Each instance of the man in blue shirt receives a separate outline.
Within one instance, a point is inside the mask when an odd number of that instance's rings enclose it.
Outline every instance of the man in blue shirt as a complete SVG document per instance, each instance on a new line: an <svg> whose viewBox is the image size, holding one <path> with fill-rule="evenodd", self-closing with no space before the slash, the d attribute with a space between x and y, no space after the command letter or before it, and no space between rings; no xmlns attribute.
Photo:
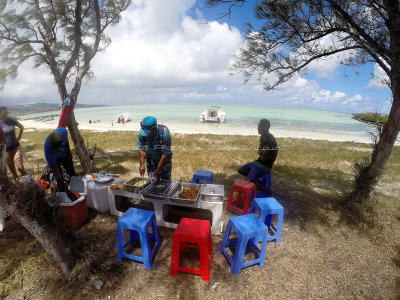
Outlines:
<svg viewBox="0 0 400 300"><path fill-rule="evenodd" d="M139 170L140 174L144 175L146 169L145 162L146 161L148 176L165 180L171 180L172 162L171 139L170 133L167 127L163 125L157 125L157 121L155 117L151 116L146 116L141 123L141 129L138 135L138 144L140 165Z"/></svg>
<svg viewBox="0 0 400 300"><path fill-rule="evenodd" d="M66 129L62 127L60 127L55 130L47 137L44 145L45 157L51 171L56 178L59 191L66 192L67 188L62 175L61 165L65 169L66 173L71 177L76 175L75 170L73 165L72 156L69 145L68 140L68 133Z"/></svg>

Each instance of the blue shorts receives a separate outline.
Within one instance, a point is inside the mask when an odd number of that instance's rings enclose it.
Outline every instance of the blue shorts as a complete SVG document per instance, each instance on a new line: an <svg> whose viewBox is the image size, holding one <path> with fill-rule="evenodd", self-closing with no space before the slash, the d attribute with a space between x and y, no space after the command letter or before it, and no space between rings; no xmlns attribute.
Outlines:
<svg viewBox="0 0 400 300"><path fill-rule="evenodd" d="M246 177L252 182L256 184L258 184L258 180L271 170L262 169L253 162L250 162L240 168L245 172L243 173L247 174Z"/></svg>

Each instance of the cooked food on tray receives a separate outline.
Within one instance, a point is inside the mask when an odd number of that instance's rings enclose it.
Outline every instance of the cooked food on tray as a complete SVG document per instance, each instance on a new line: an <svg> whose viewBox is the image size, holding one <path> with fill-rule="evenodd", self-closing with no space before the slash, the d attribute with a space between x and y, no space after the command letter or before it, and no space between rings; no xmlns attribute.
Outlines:
<svg viewBox="0 0 400 300"><path fill-rule="evenodd" d="M197 196L199 192L199 188L197 187L184 187L182 191L179 195L179 198L186 199L195 199Z"/></svg>
<svg viewBox="0 0 400 300"><path fill-rule="evenodd" d="M139 180L138 180L132 185L135 186L141 186L147 183L147 180L143 179Z"/></svg>
<svg viewBox="0 0 400 300"><path fill-rule="evenodd" d="M126 188L125 184L121 183L114 183L110 185L110 189L118 190L122 190Z"/></svg>

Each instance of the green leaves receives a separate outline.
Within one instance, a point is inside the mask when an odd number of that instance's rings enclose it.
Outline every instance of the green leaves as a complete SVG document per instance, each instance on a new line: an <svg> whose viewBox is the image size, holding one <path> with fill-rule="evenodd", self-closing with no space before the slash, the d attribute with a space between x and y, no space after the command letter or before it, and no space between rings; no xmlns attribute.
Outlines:
<svg viewBox="0 0 400 300"><path fill-rule="evenodd" d="M5 0L0 0L0 37L1 77L0 82L4 86L6 79L17 75L18 67L27 59L32 59L36 68L44 64L51 70L59 90L65 90L66 82L75 82L75 89L79 94L80 84L83 77L94 78L90 71L90 63L97 52L105 49L112 41L103 33L108 26L117 24L121 19L121 14L130 4L131 0L111 0L105 1L105 7L100 10L96 0L73 0L69 1L57 0L16 0L9 3Z"/></svg>

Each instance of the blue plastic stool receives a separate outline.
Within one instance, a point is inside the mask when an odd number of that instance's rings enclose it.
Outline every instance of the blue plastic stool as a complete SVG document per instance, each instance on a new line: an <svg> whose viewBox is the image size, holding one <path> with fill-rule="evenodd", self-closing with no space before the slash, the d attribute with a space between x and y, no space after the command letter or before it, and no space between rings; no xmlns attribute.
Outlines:
<svg viewBox="0 0 400 300"><path fill-rule="evenodd" d="M211 171L197 170L196 170L195 174L194 174L192 179L192 183L200 183L200 180L204 181L204 183L213 183L213 178L212 173Z"/></svg>
<svg viewBox="0 0 400 300"><path fill-rule="evenodd" d="M275 232L275 235L267 236L267 240L271 240L275 239L276 243L280 243L283 221L283 217L284 209L282 205L273 197L267 198L255 198L250 209L249 213L254 213L256 209L259 213L259 219L268 227L268 231L270 229ZM272 224L272 218L274 214L278 214L278 223L276 227Z"/></svg>
<svg viewBox="0 0 400 300"><path fill-rule="evenodd" d="M239 274L241 269L255 264L264 265L267 246L267 233L268 229L266 225L259 220L254 214L248 214L230 218L220 247L219 252L224 254L231 266L231 274ZM251 261L245 263L243 262L246 249L250 249L252 246L259 256L259 257ZM226 249L226 247L236 242L236 249L232 258ZM229 238L232 228L238 234L238 238L231 240ZM262 239L261 249L258 248L258 240L261 235Z"/></svg>
<svg viewBox="0 0 400 300"><path fill-rule="evenodd" d="M264 176L260 178L261 180L261 185L268 189L269 190L271 190L271 185L272 187L271 180L271 172L268 172L268 173L264 175Z"/></svg>
<svg viewBox="0 0 400 300"><path fill-rule="evenodd" d="M123 216L118 219L118 234L117 238L118 248L118 260L122 261L123 257L138 261L143 262L146 269L152 269L152 259L156 251L161 245L161 241L158 229L154 212L135 208L129 208ZM142 252L142 256L138 256L130 254L124 252L125 247L131 242L135 242L140 236L140 239ZM129 241L124 245L124 229L129 229ZM155 239L156 243L152 250L150 246L150 239ZM150 225L152 228L152 234L147 233Z"/></svg>

